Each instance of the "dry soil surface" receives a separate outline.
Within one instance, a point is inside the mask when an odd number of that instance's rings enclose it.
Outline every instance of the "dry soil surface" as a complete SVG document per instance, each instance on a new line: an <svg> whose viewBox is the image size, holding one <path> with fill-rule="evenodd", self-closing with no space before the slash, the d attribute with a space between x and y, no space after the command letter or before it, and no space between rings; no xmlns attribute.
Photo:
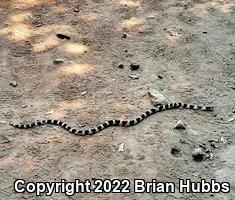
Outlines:
<svg viewBox="0 0 235 200"><path fill-rule="evenodd" d="M77 1L53 0L49 1L37 0L0 0L0 7L0 160L0 199L54 199L58 200L71 199L166 199L194 200L199 199L230 200L235 199L235 148L234 144L235 90L235 69L234 65L235 51L235 28L234 1L230 0L195 0L176 1L170 0L85 0ZM198 194L194 193L156 194L151 193L139 194L135 193L125 194L77 194L72 197L67 197L63 194L54 194L50 197L43 196L39 197L28 193L18 194L13 191L13 182L20 177L28 181L51 181L98 178L103 179L130 179L141 178L147 180L169 181L177 183L179 178L189 178L193 181L205 180L230 181L231 191L227 194ZM48 125L22 131L9 126L9 122L28 122L36 119L53 118L64 120L74 126L91 127L105 120L114 118L129 119L141 113L151 106L148 92L148 88L156 88L170 100L188 103L215 106L214 112L203 112L177 109L155 114L138 125L129 128L117 127L109 128L91 137L80 137L70 134L60 127ZM206 157L200 162L194 162L191 152L199 144L207 149ZM179 119L187 125L185 130L176 130L172 128ZM141 66L137 71L131 71L129 65L134 62ZM58 33L69 35L70 40L57 38ZM53 64L54 59L63 59L63 64ZM124 142L124 151L118 151L118 146ZM9 84L15 81L18 83L16 87ZM130 78L134 73L139 79ZM180 150L171 152L173 147ZM121 63L125 68L118 68Z"/></svg>

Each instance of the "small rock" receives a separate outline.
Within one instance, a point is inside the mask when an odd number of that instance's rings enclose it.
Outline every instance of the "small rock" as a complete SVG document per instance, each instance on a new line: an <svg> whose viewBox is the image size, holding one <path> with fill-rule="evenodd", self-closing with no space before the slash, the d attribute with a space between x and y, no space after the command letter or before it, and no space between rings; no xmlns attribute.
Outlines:
<svg viewBox="0 0 235 200"><path fill-rule="evenodd" d="M133 74L128 76L130 77L130 78L134 80L139 79L139 78L138 74Z"/></svg>
<svg viewBox="0 0 235 200"><path fill-rule="evenodd" d="M81 124L77 126L81 128L86 126L84 124Z"/></svg>
<svg viewBox="0 0 235 200"><path fill-rule="evenodd" d="M64 63L64 59L58 58L60 59L54 59L53 62L55 65Z"/></svg>
<svg viewBox="0 0 235 200"><path fill-rule="evenodd" d="M18 85L16 81L11 81L9 85L15 87Z"/></svg>
<svg viewBox="0 0 235 200"><path fill-rule="evenodd" d="M210 146L214 148L218 148L218 147L215 143L211 143Z"/></svg>
<svg viewBox="0 0 235 200"><path fill-rule="evenodd" d="M227 142L227 140L222 136L221 135L220 141L224 144L228 143Z"/></svg>
<svg viewBox="0 0 235 200"><path fill-rule="evenodd" d="M122 35L122 38L126 38L127 36L126 32L125 34L124 32Z"/></svg>
<svg viewBox="0 0 235 200"><path fill-rule="evenodd" d="M157 89L151 88L149 88L148 92L150 96L151 101L153 105L166 104L170 103L169 102L164 95L160 93Z"/></svg>
<svg viewBox="0 0 235 200"><path fill-rule="evenodd" d="M118 68L123 69L124 67L124 65L123 64L119 64L118 67Z"/></svg>
<svg viewBox="0 0 235 200"><path fill-rule="evenodd" d="M41 27L42 25L43 24L40 23L36 24L36 27Z"/></svg>
<svg viewBox="0 0 235 200"><path fill-rule="evenodd" d="M171 147L171 154L177 157L180 155L181 151L181 149L177 147L173 147L172 149Z"/></svg>
<svg viewBox="0 0 235 200"><path fill-rule="evenodd" d="M211 143L212 142L218 143L220 141L217 139L210 139L207 141Z"/></svg>
<svg viewBox="0 0 235 200"><path fill-rule="evenodd" d="M123 51L126 53L129 51L126 49Z"/></svg>
<svg viewBox="0 0 235 200"><path fill-rule="evenodd" d="M23 104L19 106L23 107L21 108L26 108L28 106Z"/></svg>
<svg viewBox="0 0 235 200"><path fill-rule="evenodd" d="M205 143L199 143L198 146L204 149L204 150L208 150Z"/></svg>
<svg viewBox="0 0 235 200"><path fill-rule="evenodd" d="M85 96L87 92L85 91L84 90L81 94L83 95L81 96Z"/></svg>
<svg viewBox="0 0 235 200"><path fill-rule="evenodd" d="M231 122L235 120L235 117L231 117L233 118L228 119L228 122Z"/></svg>
<svg viewBox="0 0 235 200"><path fill-rule="evenodd" d="M212 152L210 152L209 155L209 159L212 160L214 156Z"/></svg>
<svg viewBox="0 0 235 200"><path fill-rule="evenodd" d="M139 68L139 64L135 63L131 63L130 68L132 71L140 69Z"/></svg>
<svg viewBox="0 0 235 200"><path fill-rule="evenodd" d="M181 121L179 120L174 127L174 129L186 129L186 125Z"/></svg>
<svg viewBox="0 0 235 200"><path fill-rule="evenodd" d="M80 6L78 5L74 7L73 10L75 12L79 12L80 10Z"/></svg>
<svg viewBox="0 0 235 200"><path fill-rule="evenodd" d="M58 33L60 34L56 34L57 37L61 39L65 39L70 40L70 37L64 34Z"/></svg>
<svg viewBox="0 0 235 200"><path fill-rule="evenodd" d="M158 78L160 79L164 78L160 75L158 75Z"/></svg>
<svg viewBox="0 0 235 200"><path fill-rule="evenodd" d="M5 121L0 121L0 124L7 124L9 122Z"/></svg>
<svg viewBox="0 0 235 200"><path fill-rule="evenodd" d="M203 34L207 34L207 31L203 31Z"/></svg>
<svg viewBox="0 0 235 200"><path fill-rule="evenodd" d="M118 145L118 150L119 152L123 152L124 150L124 145L126 144L122 143Z"/></svg>
<svg viewBox="0 0 235 200"><path fill-rule="evenodd" d="M204 153L201 147L196 147L192 152L192 156L195 161L202 161L204 157Z"/></svg>
<svg viewBox="0 0 235 200"><path fill-rule="evenodd" d="M154 19L156 17L154 16L148 16L145 18L150 19Z"/></svg>
<svg viewBox="0 0 235 200"><path fill-rule="evenodd" d="M225 94L219 94L219 97L223 97L227 95Z"/></svg>
<svg viewBox="0 0 235 200"><path fill-rule="evenodd" d="M188 141L186 139L182 138L180 139L180 143L184 144L188 144Z"/></svg>
<svg viewBox="0 0 235 200"><path fill-rule="evenodd" d="M235 113L235 110L232 110L232 113Z"/></svg>
<svg viewBox="0 0 235 200"><path fill-rule="evenodd" d="M54 113L54 111L52 110L47 112L46 111L45 115L49 115Z"/></svg>

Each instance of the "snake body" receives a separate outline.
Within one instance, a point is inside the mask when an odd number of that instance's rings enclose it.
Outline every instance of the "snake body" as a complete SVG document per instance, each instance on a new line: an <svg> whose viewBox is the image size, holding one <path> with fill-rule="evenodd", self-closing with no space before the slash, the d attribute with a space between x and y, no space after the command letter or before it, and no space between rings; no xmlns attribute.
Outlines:
<svg viewBox="0 0 235 200"><path fill-rule="evenodd" d="M97 133L109 127L114 126L125 126L123 127L133 126L139 123L151 115L165 110L181 108L195 110L210 111L214 110L212 106L201 106L193 105L182 103L168 103L170 104L158 105L154 106L143 113L136 118L128 121L124 120L110 120L106 121L103 123L98 125L94 128L83 130L73 128L66 123L60 120L52 119L47 119L39 121L38 120L29 124L16 124L10 123L10 125L16 128L25 129L31 128L42 125L49 124L57 125L62 127L71 133L79 136L92 135Z"/></svg>

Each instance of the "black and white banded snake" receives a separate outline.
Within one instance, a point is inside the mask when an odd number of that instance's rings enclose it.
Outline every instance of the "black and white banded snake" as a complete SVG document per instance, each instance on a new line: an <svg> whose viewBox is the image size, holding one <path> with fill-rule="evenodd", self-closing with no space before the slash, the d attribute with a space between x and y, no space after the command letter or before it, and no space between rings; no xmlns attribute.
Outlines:
<svg viewBox="0 0 235 200"><path fill-rule="evenodd" d="M109 127L114 126L125 126L123 127L133 126L139 123L151 115L155 113L160 112L165 110L181 108L189 109L193 110L212 111L214 107L210 106L201 106L191 105L183 103L168 103L170 104L158 105L154 106L143 113L136 118L131 120L125 121L127 120L110 120L106 121L103 123L98 125L94 128L83 130L73 128L66 123L62 121L54 119L49 119L38 121L33 122L29 124L16 124L10 123L10 125L16 128L24 129L33 128L33 127L42 125L49 124L57 125L62 127L71 133L79 136L92 135L97 133Z"/></svg>

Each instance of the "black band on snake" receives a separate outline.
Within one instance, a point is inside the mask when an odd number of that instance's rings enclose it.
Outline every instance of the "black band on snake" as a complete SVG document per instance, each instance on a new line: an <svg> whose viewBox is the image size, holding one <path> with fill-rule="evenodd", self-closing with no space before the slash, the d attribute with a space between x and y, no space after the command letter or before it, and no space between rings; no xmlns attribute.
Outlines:
<svg viewBox="0 0 235 200"><path fill-rule="evenodd" d="M59 120L52 119L48 119L40 121L36 121L29 124L14 124L10 123L10 125L16 128L25 129L31 128L37 126L48 124L50 124L57 125L62 127L71 133L79 136L92 135L97 133L109 127L114 126L123 126L127 127L129 126L133 126L139 123L151 115L157 112L160 112L165 110L181 108L196 110L208 111L212 111L214 107L210 106L201 106L191 105L183 103L168 103L170 104L158 105L157 105L151 108L136 118L128 121L122 120L110 120L98 125L94 128L89 129L85 130L81 130L79 129L73 128L67 124Z"/></svg>

